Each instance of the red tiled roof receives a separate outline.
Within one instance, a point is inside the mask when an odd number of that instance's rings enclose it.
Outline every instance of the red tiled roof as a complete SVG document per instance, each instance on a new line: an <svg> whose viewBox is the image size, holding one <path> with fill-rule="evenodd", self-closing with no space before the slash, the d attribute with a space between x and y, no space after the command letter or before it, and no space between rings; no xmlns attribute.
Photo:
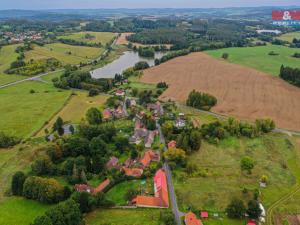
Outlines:
<svg viewBox="0 0 300 225"><path fill-rule="evenodd" d="M188 225L203 225L201 220L197 219L196 215L194 213L190 212L186 214L185 217L185 224Z"/></svg>
<svg viewBox="0 0 300 225"><path fill-rule="evenodd" d="M256 225L256 222L254 220L250 220L250 222L249 220L247 225Z"/></svg>
<svg viewBox="0 0 300 225"><path fill-rule="evenodd" d="M140 161L140 162L144 167L148 167L151 162L151 161L155 160L159 160L159 156L158 153L155 152L151 150L147 150L149 151L146 151L143 157Z"/></svg>
<svg viewBox="0 0 300 225"><path fill-rule="evenodd" d="M151 207L164 208L168 208L169 206L169 201L167 185L167 180L165 172L161 169L155 173L154 181L155 197L143 196L138 196L131 202L136 205L140 207Z"/></svg>
<svg viewBox="0 0 300 225"><path fill-rule="evenodd" d="M106 179L106 180L102 182L102 183L98 185L98 187L93 190L93 194L94 194L98 193L102 191L110 184L110 180L108 179Z"/></svg>
<svg viewBox="0 0 300 225"><path fill-rule="evenodd" d="M168 148L176 148L176 144L177 144L175 140L173 140L168 143Z"/></svg>
<svg viewBox="0 0 300 225"><path fill-rule="evenodd" d="M111 113L110 109L105 109L102 114L103 114L103 118L105 119L109 119L111 117Z"/></svg>
<svg viewBox="0 0 300 225"><path fill-rule="evenodd" d="M209 216L208 212L206 211L202 211L201 213L201 217L204 218L208 218Z"/></svg>
<svg viewBox="0 0 300 225"><path fill-rule="evenodd" d="M117 166L118 162L118 158L114 157L111 157L109 161L106 163L106 167L109 169L115 168Z"/></svg>
<svg viewBox="0 0 300 225"><path fill-rule="evenodd" d="M138 168L129 168L123 167L124 172L126 176L140 177L143 173L143 170Z"/></svg>
<svg viewBox="0 0 300 225"><path fill-rule="evenodd" d="M75 186L74 186L76 191L81 192L87 192L91 193L93 190L93 188L86 184L75 184Z"/></svg>

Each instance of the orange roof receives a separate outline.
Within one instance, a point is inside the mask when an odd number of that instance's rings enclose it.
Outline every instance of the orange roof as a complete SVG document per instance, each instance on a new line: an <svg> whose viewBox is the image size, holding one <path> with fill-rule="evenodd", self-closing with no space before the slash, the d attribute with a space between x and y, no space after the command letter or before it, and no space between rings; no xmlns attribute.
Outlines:
<svg viewBox="0 0 300 225"><path fill-rule="evenodd" d="M155 151L149 150L147 151L146 151L143 157L140 161L140 162L144 167L148 167L151 162L151 161L157 157L157 153L153 152Z"/></svg>
<svg viewBox="0 0 300 225"><path fill-rule="evenodd" d="M133 199L132 203L135 204L140 207L149 207L168 208L169 206L168 192L167 185L167 181L165 173L161 168L160 170L156 172L154 179L155 193L155 197L145 196L138 196L134 199Z"/></svg>
<svg viewBox="0 0 300 225"><path fill-rule="evenodd" d="M176 148L176 144L177 144L175 140L173 140L168 143L168 148Z"/></svg>
<svg viewBox="0 0 300 225"><path fill-rule="evenodd" d="M196 215L194 213L190 212L186 214L185 217L185 224L188 225L203 225L201 220L199 219L197 219Z"/></svg>
<svg viewBox="0 0 300 225"><path fill-rule="evenodd" d="M129 168L123 167L123 168L125 175L130 176L136 177L140 177L143 173L143 170L138 168Z"/></svg>
<svg viewBox="0 0 300 225"><path fill-rule="evenodd" d="M108 179L107 179L101 183L98 187L93 190L94 195L95 194L98 193L102 191L110 184L110 180Z"/></svg>

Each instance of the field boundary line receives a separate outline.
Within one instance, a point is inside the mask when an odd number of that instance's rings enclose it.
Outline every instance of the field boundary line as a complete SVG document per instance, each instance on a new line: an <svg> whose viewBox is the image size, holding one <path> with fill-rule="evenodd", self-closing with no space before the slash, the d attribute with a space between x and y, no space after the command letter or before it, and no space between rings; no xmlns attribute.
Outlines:
<svg viewBox="0 0 300 225"><path fill-rule="evenodd" d="M279 199L272 204L267 211L267 225L274 225L273 220L273 211L279 206L286 201L292 197L300 191L300 185L298 184L297 184L294 190L293 190L289 193Z"/></svg>

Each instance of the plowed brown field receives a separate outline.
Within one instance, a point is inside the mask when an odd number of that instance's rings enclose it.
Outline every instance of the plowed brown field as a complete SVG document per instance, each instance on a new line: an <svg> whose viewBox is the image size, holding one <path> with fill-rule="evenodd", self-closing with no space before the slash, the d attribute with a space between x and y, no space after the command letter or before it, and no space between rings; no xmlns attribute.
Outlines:
<svg viewBox="0 0 300 225"><path fill-rule="evenodd" d="M161 97L162 100L170 99L185 102L189 93L193 89L211 94L217 97L219 103L211 110L217 113L233 116L243 119L254 120L258 118L272 118L276 123L277 127L294 130L300 130L300 89L291 85L280 79L246 67L228 63L224 61L215 59L203 53L195 53L174 59L160 65L144 71L144 76L141 78L141 82L150 83L157 83L161 81L165 81L169 84L169 88L165 91Z"/></svg>

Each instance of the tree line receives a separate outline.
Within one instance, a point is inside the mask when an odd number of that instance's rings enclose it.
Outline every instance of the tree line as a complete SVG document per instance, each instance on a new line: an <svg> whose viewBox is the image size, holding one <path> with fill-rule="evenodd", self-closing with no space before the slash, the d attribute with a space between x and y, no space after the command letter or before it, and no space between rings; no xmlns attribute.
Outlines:
<svg viewBox="0 0 300 225"><path fill-rule="evenodd" d="M205 110L211 110L209 109L217 104L217 100L216 97L206 93L196 92L198 91L193 90L189 95L187 100L186 103L189 106L200 109Z"/></svg>
<svg viewBox="0 0 300 225"><path fill-rule="evenodd" d="M279 73L280 78L281 78L286 81L296 86L300 87L300 69L298 68L296 68L286 67L282 65L280 69L280 75Z"/></svg>

